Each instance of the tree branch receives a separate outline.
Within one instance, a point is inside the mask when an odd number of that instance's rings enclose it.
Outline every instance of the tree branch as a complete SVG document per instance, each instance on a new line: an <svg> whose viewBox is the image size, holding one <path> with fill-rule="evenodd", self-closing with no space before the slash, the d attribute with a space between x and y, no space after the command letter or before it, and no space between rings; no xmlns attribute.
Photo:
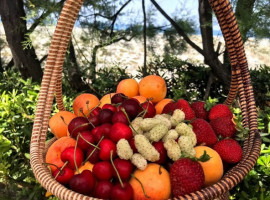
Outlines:
<svg viewBox="0 0 270 200"><path fill-rule="evenodd" d="M32 33L39 24L48 16L52 13L52 11L56 10L60 10L60 9L64 3L65 1L66 0L62 0L60 1L50 8L45 12L42 13L39 17L40 18L37 18L28 30L27 32L30 33Z"/></svg>
<svg viewBox="0 0 270 200"><path fill-rule="evenodd" d="M165 12L155 0L151 0L151 1L157 9L171 24L176 30L180 36L182 36L184 40L198 52L204 56L205 56L205 54L203 50L192 41L190 39L188 36L180 26Z"/></svg>
<svg viewBox="0 0 270 200"><path fill-rule="evenodd" d="M145 4L145 0L142 0L142 5L143 15L144 21L143 30L144 46L144 62L142 72L143 73L143 77L146 76L146 66L147 50L146 31L146 19Z"/></svg>
<svg viewBox="0 0 270 200"><path fill-rule="evenodd" d="M132 0L128 0L125 4L123 4L121 8L113 15L111 19L112 19L111 30L110 36L112 37L114 28L114 25L118 16L121 12L131 1Z"/></svg>

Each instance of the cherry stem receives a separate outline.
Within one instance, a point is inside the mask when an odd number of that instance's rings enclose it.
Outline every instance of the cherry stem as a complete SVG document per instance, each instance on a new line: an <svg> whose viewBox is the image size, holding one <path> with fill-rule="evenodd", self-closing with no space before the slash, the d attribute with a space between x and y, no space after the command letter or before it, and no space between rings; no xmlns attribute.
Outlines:
<svg viewBox="0 0 270 200"><path fill-rule="evenodd" d="M88 106L88 105L87 103L87 108L89 112L86 114L86 117L87 119L90 114L91 116L92 111L98 107L99 107L101 103L99 102L97 105L90 110Z"/></svg>
<svg viewBox="0 0 270 200"><path fill-rule="evenodd" d="M75 132L74 131L82 127L88 126L89 124L90 123L85 123L83 124L82 124L78 126L72 130L71 135Z"/></svg>
<svg viewBox="0 0 270 200"><path fill-rule="evenodd" d="M59 171L55 177L54 179L55 179L59 176L63 169L68 163L68 161L66 161L62 167L61 166L61 170L60 168Z"/></svg>
<svg viewBox="0 0 270 200"><path fill-rule="evenodd" d="M132 125L129 118L127 113L126 112L124 108L121 108L121 110L125 115L127 119L129 124L133 131L137 134L139 134Z"/></svg>
<svg viewBox="0 0 270 200"><path fill-rule="evenodd" d="M124 186L118 171L115 166L113 162L113 150L111 150L110 153L110 159L113 167L116 173L122 188L124 188Z"/></svg>
<svg viewBox="0 0 270 200"><path fill-rule="evenodd" d="M74 152L74 162L77 173L79 174L79 171L76 160L76 152L78 143L79 135L77 135L75 147Z"/></svg>
<svg viewBox="0 0 270 200"><path fill-rule="evenodd" d="M45 162L42 164L47 165L51 165L55 167L59 170L61 169L56 165L51 163L47 163Z"/></svg>
<svg viewBox="0 0 270 200"><path fill-rule="evenodd" d="M132 174L131 173L131 177L132 177L139 182L142 188L144 195L146 198L150 198L146 193L144 187L142 183L137 177Z"/></svg>
<svg viewBox="0 0 270 200"><path fill-rule="evenodd" d="M87 161L91 156L92 156L94 152L97 148L96 147L95 147L89 155L85 160L83 163L83 166ZM102 137L99 141L97 145L95 146L99 147L98 146L100 143L104 138L104 136L102 136Z"/></svg>
<svg viewBox="0 0 270 200"><path fill-rule="evenodd" d="M68 126L68 125L65 121L63 116L60 116L60 117L66 126Z"/></svg>
<svg viewBox="0 0 270 200"><path fill-rule="evenodd" d="M148 99L147 101L148 103L146 109L142 108L144 109L144 113L142 117L143 118L144 118L147 112L149 107L149 103L150 103Z"/></svg>
<svg viewBox="0 0 270 200"><path fill-rule="evenodd" d="M80 111L84 117L88 120L89 123L94 129L95 127L90 121L87 116L87 115L84 114L82 110L80 110Z"/></svg>
<svg viewBox="0 0 270 200"><path fill-rule="evenodd" d="M99 147L93 144L88 141L79 133L80 134L78 134L80 138L81 138L88 144L98 149L101 149Z"/></svg>

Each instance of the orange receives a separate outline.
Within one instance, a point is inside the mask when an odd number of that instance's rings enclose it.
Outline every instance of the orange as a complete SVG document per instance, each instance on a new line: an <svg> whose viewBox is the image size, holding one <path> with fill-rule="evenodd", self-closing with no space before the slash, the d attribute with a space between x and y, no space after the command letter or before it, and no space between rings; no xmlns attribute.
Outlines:
<svg viewBox="0 0 270 200"><path fill-rule="evenodd" d="M169 198L171 194L171 190L170 177L168 171L161 166L157 164L153 163L150 163L143 171L138 169L133 173L134 177L130 178L130 183L133 189L134 193L134 200L160 200L167 199ZM142 187L140 183L141 182L144 188L146 195L150 198L148 198L144 195ZM137 178L138 180L135 179Z"/></svg>
<svg viewBox="0 0 270 200"><path fill-rule="evenodd" d="M167 98L165 99L164 99L160 101L155 105L156 113L157 114L161 114L163 110L163 109L168 103L173 102L173 100L168 98Z"/></svg>
<svg viewBox="0 0 270 200"><path fill-rule="evenodd" d="M91 172L94 166L93 164L88 161L89 162L87 162L83 165L78 168L79 172L80 173L81 173L85 170L90 170ZM75 174L78 174L76 170L75 169Z"/></svg>
<svg viewBox="0 0 270 200"><path fill-rule="evenodd" d="M100 99L100 103L99 107L102 108L103 106L103 105L107 104L111 104L111 99L114 95L115 94L117 93L110 93L105 95Z"/></svg>
<svg viewBox="0 0 270 200"><path fill-rule="evenodd" d="M76 117L77 116L73 113L68 111L59 111L59 112L55 114L50 118L49 122L49 126L52 132L56 138L61 138L59 137L67 136L68 125L72 119Z"/></svg>
<svg viewBox="0 0 270 200"><path fill-rule="evenodd" d="M135 96L131 98L138 100L140 104L146 102L147 102L147 98L143 96ZM148 102L153 103L151 101Z"/></svg>
<svg viewBox="0 0 270 200"><path fill-rule="evenodd" d="M205 186L209 186L214 184L220 180L223 174L223 164L221 158L218 153L214 150L206 146L199 146L195 147L196 154L196 158L198 158L204 154L204 150L210 157L209 161L203 162L198 161L201 165L203 169L205 176Z"/></svg>
<svg viewBox="0 0 270 200"><path fill-rule="evenodd" d="M150 99L151 98L153 103L156 103L160 101L165 98L167 91L167 89L165 81L162 77L155 75L151 75L144 77L139 83L139 93L140 95Z"/></svg>
<svg viewBox="0 0 270 200"><path fill-rule="evenodd" d="M88 115L89 111L93 108L97 106L99 104L99 100L95 95L87 93L85 93L76 97L73 103L73 109L74 113L78 116L83 116L81 110L83 111L84 115Z"/></svg>
<svg viewBox="0 0 270 200"><path fill-rule="evenodd" d="M62 167L64 163L61 159L61 154L66 148L70 147L75 146L76 142L74 139L66 136L64 136L55 141L49 148L46 154L45 161L45 162L49 164L53 164L59 167ZM57 168L56 167L52 165L48 165L51 169L53 173Z"/></svg>
<svg viewBox="0 0 270 200"><path fill-rule="evenodd" d="M128 98L131 98L138 95L139 91L139 87L137 81L135 79L129 78L131 79L125 79L119 82L118 86L117 87L116 93L121 93L125 94Z"/></svg>

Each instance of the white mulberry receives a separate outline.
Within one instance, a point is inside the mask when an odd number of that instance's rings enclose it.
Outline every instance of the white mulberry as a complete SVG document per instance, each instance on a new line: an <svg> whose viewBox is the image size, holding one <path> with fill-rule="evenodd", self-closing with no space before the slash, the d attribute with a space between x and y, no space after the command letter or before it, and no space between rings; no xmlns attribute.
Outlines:
<svg viewBox="0 0 270 200"><path fill-rule="evenodd" d="M143 170L147 167L147 161L141 154L137 153L133 154L133 155L131 159L131 161L138 169Z"/></svg>
<svg viewBox="0 0 270 200"><path fill-rule="evenodd" d="M117 143L116 148L117 146L117 155L122 159L127 160L131 159L132 155L133 155L133 151L130 146L128 141L125 139L120 139Z"/></svg>
<svg viewBox="0 0 270 200"><path fill-rule="evenodd" d="M167 126L163 124L158 124L160 125L157 125L150 130L150 141L154 141L156 142L162 139L164 135L166 135L167 132L168 134L168 128Z"/></svg>
<svg viewBox="0 0 270 200"><path fill-rule="evenodd" d="M162 141L165 142L169 139L171 139L176 140L179 136L176 130L174 129L170 129L172 130L169 130L167 134L162 138Z"/></svg>
<svg viewBox="0 0 270 200"><path fill-rule="evenodd" d="M185 117L185 113L181 110L180 109L176 109L173 113L172 117L170 119L172 126L174 126L174 127L178 125L180 122L184 121Z"/></svg>
<svg viewBox="0 0 270 200"><path fill-rule="evenodd" d="M174 161L178 160L181 156L181 152L180 147L176 141L171 139L170 139L168 140L164 143L164 146L167 151L167 154L169 158L170 158Z"/></svg>
<svg viewBox="0 0 270 200"><path fill-rule="evenodd" d="M144 131L150 131L152 128L160 123L160 120L153 118L147 118L143 119L140 123L140 128Z"/></svg>

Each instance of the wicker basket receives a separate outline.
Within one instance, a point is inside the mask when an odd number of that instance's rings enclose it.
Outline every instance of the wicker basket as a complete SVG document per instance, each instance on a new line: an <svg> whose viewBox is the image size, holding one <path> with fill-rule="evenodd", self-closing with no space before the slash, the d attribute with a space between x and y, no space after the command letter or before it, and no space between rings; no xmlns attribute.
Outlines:
<svg viewBox="0 0 270 200"><path fill-rule="evenodd" d="M213 10L216 15L226 42L228 48L232 69L231 87L225 104L231 105L238 91L243 118L243 126L250 129L249 137L245 140L243 149L244 153L241 161L224 175L222 179L217 183L201 190L182 197L174 198L175 199L228 199L228 191L238 184L247 174L255 164L260 152L260 146L261 142L258 130L256 109L247 62L238 26L229 0L209 0ZM31 166L35 176L42 186L59 198L67 200L87 200L95 198L85 196L72 191L68 189L54 180L49 171L42 163L44 162L44 153L47 149L55 140L45 143L48 127L48 123L51 112L54 96L56 94L56 100L59 110L64 110L62 95L62 69L67 48L73 27L79 11L82 5L84 0L67 0L62 10L53 38L51 43L40 91L39 96L32 134L30 151L31 159Z"/></svg>

